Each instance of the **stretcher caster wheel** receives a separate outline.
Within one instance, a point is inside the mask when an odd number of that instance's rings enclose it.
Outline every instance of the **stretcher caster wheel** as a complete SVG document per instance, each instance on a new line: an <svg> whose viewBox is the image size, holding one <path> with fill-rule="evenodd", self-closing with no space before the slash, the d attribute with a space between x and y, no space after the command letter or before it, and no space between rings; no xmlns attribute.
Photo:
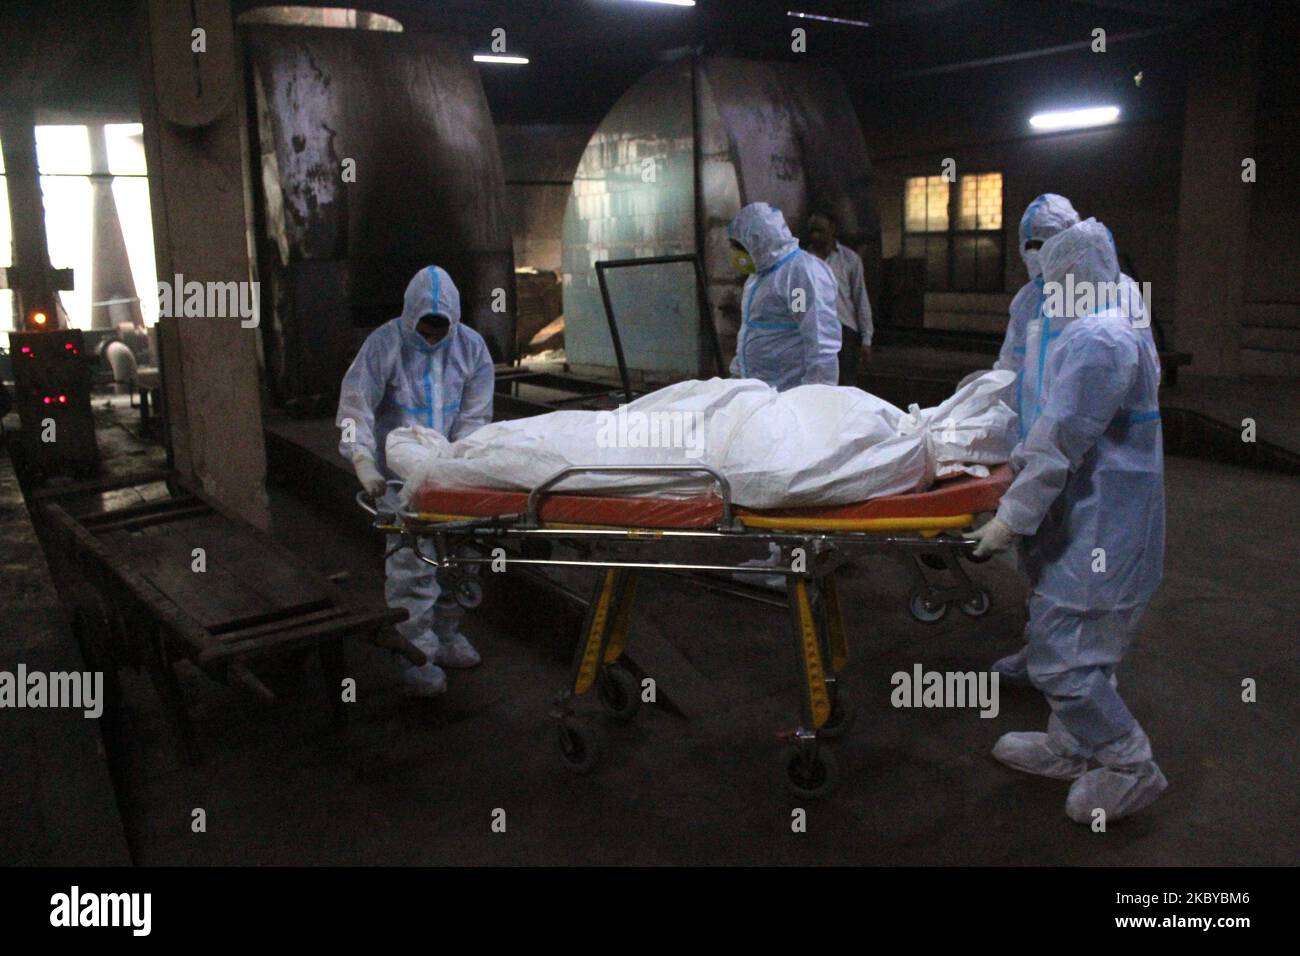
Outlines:
<svg viewBox="0 0 1300 956"><path fill-rule="evenodd" d="M976 595L960 602L959 607L962 612L968 616L976 618L984 616L990 610L991 602L989 593L981 589Z"/></svg>
<svg viewBox="0 0 1300 956"><path fill-rule="evenodd" d="M788 788L794 796L804 799L817 799L828 795L834 788L838 779L838 768L832 752L819 748L810 752L793 743L781 753L780 764Z"/></svg>
<svg viewBox="0 0 1300 956"><path fill-rule="evenodd" d="M917 621L928 624L938 623L946 616L948 609L947 601L933 599L927 591L918 589L912 593L909 604L909 610L911 614Z"/></svg>
<svg viewBox="0 0 1300 956"><path fill-rule="evenodd" d="M603 760L604 746L603 732L595 723L587 719L569 719L561 722L558 734L558 741L562 759L569 770L579 775L591 774Z"/></svg>
<svg viewBox="0 0 1300 956"><path fill-rule="evenodd" d="M632 721L638 712L641 703L640 686L634 674L623 667L614 665L603 668L599 674L597 685L598 698L602 708L610 717L622 721Z"/></svg>
<svg viewBox="0 0 1300 956"><path fill-rule="evenodd" d="M455 583L453 591L454 599L459 606L467 610L473 610L481 605L484 597L484 585L475 577L462 577Z"/></svg>
<svg viewBox="0 0 1300 956"><path fill-rule="evenodd" d="M819 736L834 738L842 737L852 726L856 717L856 711L848 700L841 696L837 696L832 706L831 713L827 720L818 731Z"/></svg>

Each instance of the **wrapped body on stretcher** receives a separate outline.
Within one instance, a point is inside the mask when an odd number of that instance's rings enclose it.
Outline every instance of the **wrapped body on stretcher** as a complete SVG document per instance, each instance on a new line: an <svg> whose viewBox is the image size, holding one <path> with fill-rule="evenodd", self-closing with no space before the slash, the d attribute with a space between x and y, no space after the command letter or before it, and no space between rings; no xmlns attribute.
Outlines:
<svg viewBox="0 0 1300 956"><path fill-rule="evenodd" d="M599 762L604 738L599 726L574 714L573 700L594 688L607 715L630 720L640 703L639 682L623 661L638 575L643 571L735 572L764 544L780 556L767 573L784 574L791 631L800 660L801 714L780 764L791 790L800 797L819 797L834 785L834 756L818 742L845 731L850 717L836 689L837 675L848 662L848 642L840 616L834 571L853 556L874 554L898 557L913 575L908 609L920 621L933 624L953 606L974 617L989 611L989 595L971 580L960 563L973 545L961 535L979 513L993 512L1012 478L1007 461L1017 429L1016 416L1004 400L1015 373L993 371L966 383L940 407L904 412L858 389L813 385L780 393L753 379L684 382L646 396L614 412L565 411L488 425L456 443L420 427L395 429L387 441L387 462L405 482L398 514L376 514L375 529L393 535L437 571L444 592L470 608L483 599L479 568L509 551L506 564L600 568L575 654L571 681L554 701L561 755L571 771L589 773ZM738 556L731 564L714 556L730 547Z"/></svg>
<svg viewBox="0 0 1300 956"><path fill-rule="evenodd" d="M936 479L963 473L981 477L1008 458L1017 437L1017 417L1007 403L1015 373L991 371L971 380L940 406L906 412L857 388L805 385L781 393L756 380L717 379L684 382L656 391L612 412L561 411L526 419L496 422L453 444L435 430L418 427L397 428L387 439L387 463L404 482L403 503L410 502L421 488L529 490L566 468L596 466L706 466L728 480L734 504L751 509L830 507L924 490ZM564 493L640 495L674 499L706 494L709 484L698 475L589 472L568 477L553 490Z"/></svg>

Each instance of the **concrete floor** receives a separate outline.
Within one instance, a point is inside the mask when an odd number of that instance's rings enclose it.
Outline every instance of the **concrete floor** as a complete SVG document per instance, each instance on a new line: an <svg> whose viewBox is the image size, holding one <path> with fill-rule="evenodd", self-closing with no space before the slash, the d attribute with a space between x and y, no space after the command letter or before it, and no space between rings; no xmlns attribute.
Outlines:
<svg viewBox="0 0 1300 956"><path fill-rule="evenodd" d="M610 725L610 756L602 772L579 779L560 766L546 709L565 681L575 620L530 588L496 582L488 603L465 624L486 660L476 672L453 672L450 693L436 701L407 701L400 692L396 665L383 652L354 644L348 658L360 692L346 728L329 732L317 662L290 662L271 680L284 699L269 711L191 671L183 674L205 758L195 767L181 764L153 689L145 678L124 673L126 745L117 747L127 839L140 864L672 864L1294 864L1300 844L1300 717L1293 546L1300 528L1300 479L1173 457L1168 461L1169 535L1166 578L1120 677L1122 691L1152 737L1171 789L1154 807L1101 835L1067 821L1063 813L1066 784L1016 775L987 756L999 733L1043 727L1048 708L1034 691L1004 687L999 717L985 720L972 711L893 709L889 675L919 663L938 670L977 670L1018 645L1024 588L1009 561L998 560L973 571L994 594L994 612L978 622L954 613L936 627L914 623L902 607L907 590L901 570L878 558L849 569L841 585L853 657L842 684L857 705L858 723L836 747L842 780L834 797L807 806L807 833L791 833L791 800L774 771L778 732L793 725L797 687L784 612L708 593L681 579L650 578L639 594L631 654L687 716L647 706L634 725ZM282 491L272 493L277 535L327 572L348 571L348 587L372 596L381 590L379 542L321 520L310 507ZM1240 702L1242 679L1258 681L1258 704ZM206 810L207 832L191 832L193 809ZM506 833L490 828L497 808L506 811Z"/></svg>

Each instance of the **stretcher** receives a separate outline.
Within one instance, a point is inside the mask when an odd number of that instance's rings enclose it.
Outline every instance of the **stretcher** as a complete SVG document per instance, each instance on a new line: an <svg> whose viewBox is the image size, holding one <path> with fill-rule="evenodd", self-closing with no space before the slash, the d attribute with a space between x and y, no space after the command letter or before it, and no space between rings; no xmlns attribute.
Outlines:
<svg viewBox="0 0 1300 956"><path fill-rule="evenodd" d="M974 543L963 536L981 513L994 512L1012 477L1005 465L983 478L963 477L942 481L926 491L831 507L755 511L733 505L728 480L708 466L571 466L528 491L420 488L400 511L381 511L363 492L357 502L374 517L374 527L436 569L444 594L468 609L478 606L484 596L479 571L486 564L500 570L511 565L595 568L598 572L567 684L555 699L551 714L557 723L559 750L568 768L586 774L598 767L605 744L599 723L575 714L574 701L595 688L601 708L614 719L633 720L641 702L641 684L622 660L627 647L638 575L647 571L783 575L790 627L800 666L801 706L799 721L781 755L781 770L793 794L808 799L831 791L837 778L833 753L819 742L845 733L852 719L847 700L838 693L837 678L848 662L848 642L841 616L834 571L846 562L869 554L899 556L911 572L910 612L921 622L937 623L953 604L972 617L988 613L991 598L963 569ZM570 494L553 490L569 478L601 471L647 476L680 473L709 479L714 491L690 498ZM780 548L779 564L757 567L744 562L770 544ZM557 544L573 557L558 556Z"/></svg>

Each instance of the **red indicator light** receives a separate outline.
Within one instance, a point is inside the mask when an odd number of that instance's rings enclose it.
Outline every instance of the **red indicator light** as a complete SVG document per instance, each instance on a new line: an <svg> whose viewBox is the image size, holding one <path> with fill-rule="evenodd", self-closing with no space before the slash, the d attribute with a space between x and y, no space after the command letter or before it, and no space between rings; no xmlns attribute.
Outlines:
<svg viewBox="0 0 1300 956"><path fill-rule="evenodd" d="M45 396L43 400L44 404L51 404L52 400L49 396Z"/></svg>
<svg viewBox="0 0 1300 956"><path fill-rule="evenodd" d="M30 347L24 346L21 348L21 352L25 354L31 354L32 351Z"/></svg>
<svg viewBox="0 0 1300 956"><path fill-rule="evenodd" d="M75 347L70 343L65 343L65 349L70 350L71 350Z"/></svg>
<svg viewBox="0 0 1300 956"><path fill-rule="evenodd" d="M67 399L66 395L60 394L58 398L59 403L66 403Z"/></svg>

